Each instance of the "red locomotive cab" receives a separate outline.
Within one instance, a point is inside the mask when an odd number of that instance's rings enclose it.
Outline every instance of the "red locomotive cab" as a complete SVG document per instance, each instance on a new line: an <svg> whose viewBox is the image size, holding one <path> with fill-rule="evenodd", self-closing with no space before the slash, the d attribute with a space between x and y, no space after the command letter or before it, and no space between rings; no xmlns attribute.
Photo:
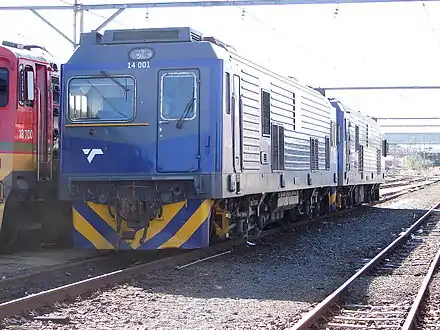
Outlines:
<svg viewBox="0 0 440 330"><path fill-rule="evenodd" d="M56 66L51 58L43 55L33 46L24 46L7 42L3 42L0 48L0 251L15 241L18 233L25 232L32 232L43 229L44 225L36 212L35 202L44 198L45 190L54 190L48 186L48 182L56 184L53 179L55 158L53 154L55 148L54 117L58 115L59 88L59 78Z"/></svg>

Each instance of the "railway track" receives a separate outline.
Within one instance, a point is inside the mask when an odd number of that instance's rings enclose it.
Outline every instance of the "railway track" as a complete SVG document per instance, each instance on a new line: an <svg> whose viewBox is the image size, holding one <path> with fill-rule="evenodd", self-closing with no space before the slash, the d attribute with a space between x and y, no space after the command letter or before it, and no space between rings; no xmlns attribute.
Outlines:
<svg viewBox="0 0 440 330"><path fill-rule="evenodd" d="M415 328L417 317L423 304L423 299L440 258L440 222L440 202L430 209L407 230L360 269L348 280L301 319L292 329L298 330L307 329L402 329L407 330ZM417 289L404 299L385 299L381 302L369 303L368 292L365 288L365 282L372 283L375 277L386 276L391 277L389 283L400 283L406 285L402 278L419 279ZM428 309L425 314L431 317L429 324L433 324L440 328L440 321L439 304L434 311ZM398 284L386 289L386 297L398 297Z"/></svg>
<svg viewBox="0 0 440 330"><path fill-rule="evenodd" d="M438 272L434 275L430 284L422 307L417 320L417 328L422 329L429 330L440 329L440 275Z"/></svg>
<svg viewBox="0 0 440 330"><path fill-rule="evenodd" d="M422 182L430 178L426 177L417 177L413 178L407 177L408 178L404 178L397 180L395 180L387 181L382 184L381 183L381 188L390 188L402 186L409 185Z"/></svg>
<svg viewBox="0 0 440 330"><path fill-rule="evenodd" d="M231 240L215 245L208 249L186 252L182 250L171 252L167 255L162 255L155 258L146 258L130 264L120 265L120 269L95 276L84 280L76 281L57 287L33 294L20 297L14 300L0 299L3 303L0 304L0 319L15 315L24 312L46 306L56 302L80 295L106 286L115 284L146 273L153 269L158 269L164 267L177 267L187 263L196 262L201 258L208 258L234 248L236 245L243 244L243 241L237 241ZM56 270L66 272L71 267L81 267L81 264L89 262L87 259L83 261L78 261L71 265L61 265L52 267L46 271L44 269L39 271L38 274L25 274L15 278L11 278L6 281L0 281L0 291L3 288L23 285L23 283L37 282L42 280ZM323 219L335 218L348 213L362 209L360 208L355 208L312 219L307 219L289 224L288 228L294 228L312 224L318 222ZM399 192L391 196L387 196L379 201L369 205L376 205L394 199L407 193L413 190ZM271 235L278 231L278 227L264 233L264 236ZM101 260L104 262L110 260L109 255L103 255ZM95 258L95 261L99 261L99 258ZM133 263L139 264L133 266Z"/></svg>
<svg viewBox="0 0 440 330"><path fill-rule="evenodd" d="M388 185L381 185L381 198L382 200L388 197L394 198L395 196L399 196L403 194L421 189L440 181L440 178L432 178L428 178L424 180L417 182L408 182L404 184Z"/></svg>

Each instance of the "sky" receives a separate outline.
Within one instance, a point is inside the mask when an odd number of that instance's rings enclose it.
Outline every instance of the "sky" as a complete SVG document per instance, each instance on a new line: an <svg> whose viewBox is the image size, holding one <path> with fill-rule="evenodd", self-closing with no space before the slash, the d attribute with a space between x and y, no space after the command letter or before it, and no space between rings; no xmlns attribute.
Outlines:
<svg viewBox="0 0 440 330"><path fill-rule="evenodd" d="M291 5L214 8L177 8L155 9L145 9L127 10L105 28L112 29L150 27L191 26L206 35L212 35L236 48L239 53L260 64L266 66L283 75L292 76L309 85L326 87L343 86L440 85L440 2L429 2L360 4ZM330 91L327 95L339 98L351 108L366 112L371 116L382 117L440 116L440 90L427 91L417 90L402 90L398 91ZM29 11L0 11L1 27L0 39L44 45L60 62L66 62L74 49L69 43ZM39 12L70 37L73 33L73 11L41 11ZM1 0L0 6L58 5L71 0ZM108 16L114 11L94 11L85 13L85 32L95 28ZM110 3L112 0L82 0L84 4ZM440 129L433 127L422 130L436 132ZM130 2L145 2L145 0L133 0ZM404 131L421 131L409 128Z"/></svg>

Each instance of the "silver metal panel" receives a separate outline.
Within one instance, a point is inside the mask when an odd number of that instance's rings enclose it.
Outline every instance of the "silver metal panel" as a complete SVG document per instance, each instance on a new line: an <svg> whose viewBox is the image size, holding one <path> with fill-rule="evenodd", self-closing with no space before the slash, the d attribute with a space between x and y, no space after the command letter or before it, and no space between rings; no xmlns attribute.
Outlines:
<svg viewBox="0 0 440 330"><path fill-rule="evenodd" d="M260 170L260 103L259 80L258 76L252 74L245 70L242 70L241 75L241 91L243 106L243 170Z"/></svg>
<svg viewBox="0 0 440 330"><path fill-rule="evenodd" d="M344 185L380 183L384 181L382 173L383 173L383 169L382 165L378 166L380 161L382 146L382 136L379 125L375 120L360 112L356 111L347 111L345 117L347 120L347 124L350 137L349 145L350 153L348 159L349 168L346 168L347 174ZM359 143L364 149L364 166L362 172L359 166L359 155L360 151L356 150L355 141L355 126L359 126ZM368 126L368 138L367 135L367 124Z"/></svg>
<svg viewBox="0 0 440 330"><path fill-rule="evenodd" d="M238 173L242 195L253 193L294 190L320 187L336 186L335 179L337 170L336 161L336 148L335 143L330 146L330 170L325 170L325 138L331 135L330 121L336 122L336 111L325 97L316 91L301 84L297 81L280 76L235 54L230 54L230 59L225 61L225 69L232 76L237 73L241 78L242 114L242 139L243 153L242 157L243 173ZM272 170L271 157L271 137L262 136L261 109L261 88L271 93L271 123L284 127L284 170ZM232 120L231 115L225 112L223 118L223 197L237 196L237 193L228 191L228 175L234 175L232 164L232 143L231 124ZM310 136L319 140L318 159L319 169L312 171L310 165ZM263 154L267 155L267 163L262 162ZM285 187L281 187L282 176L284 176Z"/></svg>

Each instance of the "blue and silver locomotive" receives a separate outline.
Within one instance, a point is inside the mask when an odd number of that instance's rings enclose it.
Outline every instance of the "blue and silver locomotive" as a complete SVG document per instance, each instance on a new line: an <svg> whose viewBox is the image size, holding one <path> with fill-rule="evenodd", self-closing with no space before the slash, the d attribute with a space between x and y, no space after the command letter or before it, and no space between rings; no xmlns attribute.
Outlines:
<svg viewBox="0 0 440 330"><path fill-rule="evenodd" d="M62 68L62 112L60 142L60 183L61 199L73 201L74 242L78 248L123 249L201 248L208 246L211 240L232 237L255 238L268 224L322 214L379 198L379 186L383 179L381 160L382 144L380 129L374 120L360 113L346 109L338 100L330 100L317 91L302 84L292 78L283 77L238 55L230 46L188 27L151 29L109 30L102 35L96 32L82 34L80 45L71 58Z"/></svg>

